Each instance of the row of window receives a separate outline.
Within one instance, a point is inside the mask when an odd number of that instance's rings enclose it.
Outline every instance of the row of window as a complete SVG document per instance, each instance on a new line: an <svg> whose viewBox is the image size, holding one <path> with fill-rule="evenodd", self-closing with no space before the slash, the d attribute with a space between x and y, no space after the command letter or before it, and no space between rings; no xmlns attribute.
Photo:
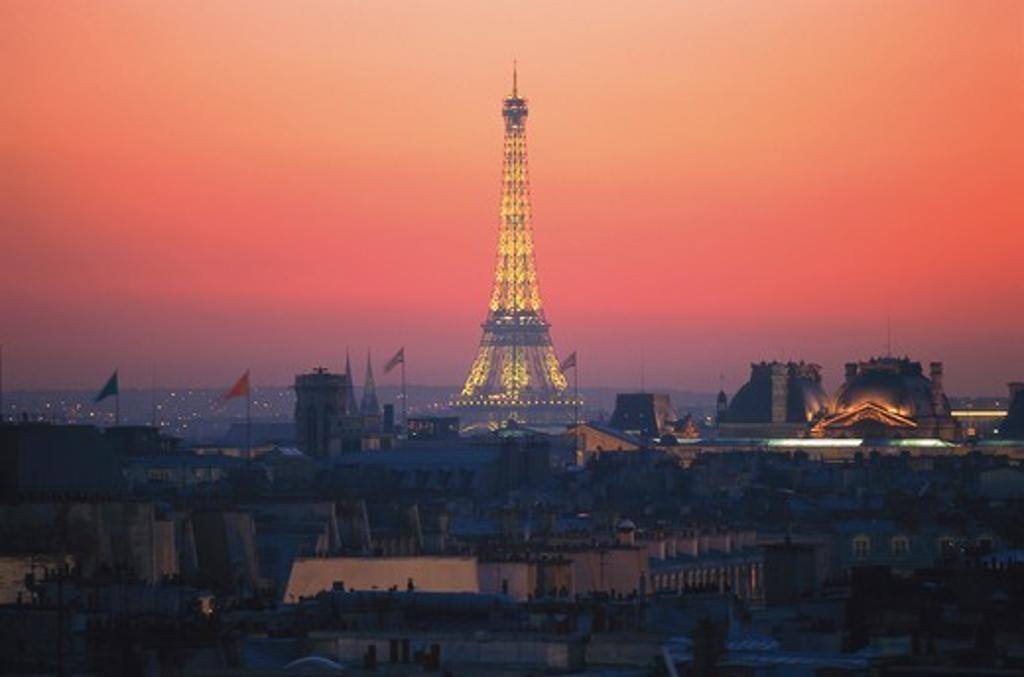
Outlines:
<svg viewBox="0 0 1024 677"><path fill-rule="evenodd" d="M865 559L871 555L872 549L872 542L870 537L862 534L852 538L852 551L855 558L860 559ZM900 557L908 555L910 551L910 539L904 535L898 535L889 538L889 554L895 557ZM957 540L951 537L944 537L938 542L943 555L952 555L956 553L959 544ZM982 537L976 540L975 547L985 552L990 552L994 541L989 537Z"/></svg>

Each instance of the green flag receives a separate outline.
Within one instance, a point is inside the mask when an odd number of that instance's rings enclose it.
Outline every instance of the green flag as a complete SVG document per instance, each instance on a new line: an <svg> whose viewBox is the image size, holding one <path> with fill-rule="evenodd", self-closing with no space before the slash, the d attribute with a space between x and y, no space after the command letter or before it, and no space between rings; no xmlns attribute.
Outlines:
<svg viewBox="0 0 1024 677"><path fill-rule="evenodd" d="M118 375L117 369L115 370L106 383L96 396L93 402L100 402L108 397L117 395L119 394Z"/></svg>

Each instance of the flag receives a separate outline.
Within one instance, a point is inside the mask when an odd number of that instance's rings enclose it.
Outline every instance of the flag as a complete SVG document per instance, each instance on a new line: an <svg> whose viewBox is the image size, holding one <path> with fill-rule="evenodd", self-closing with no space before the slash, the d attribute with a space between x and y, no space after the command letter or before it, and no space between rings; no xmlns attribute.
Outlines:
<svg viewBox="0 0 1024 677"><path fill-rule="evenodd" d="M222 400L226 401L234 398L246 396L250 395L249 372L247 369L244 373L224 395Z"/></svg>
<svg viewBox="0 0 1024 677"><path fill-rule="evenodd" d="M392 358L388 360L384 366L384 373L388 373L396 366L405 362L404 353L404 346L396 352L396 353Z"/></svg>
<svg viewBox="0 0 1024 677"><path fill-rule="evenodd" d="M118 373L116 369L106 383L94 398L94 402L99 402L111 396L119 395Z"/></svg>
<svg viewBox="0 0 1024 677"><path fill-rule="evenodd" d="M564 372L570 368L575 368L577 365L577 355L576 351L574 351L569 355L561 362L560 366L560 370Z"/></svg>

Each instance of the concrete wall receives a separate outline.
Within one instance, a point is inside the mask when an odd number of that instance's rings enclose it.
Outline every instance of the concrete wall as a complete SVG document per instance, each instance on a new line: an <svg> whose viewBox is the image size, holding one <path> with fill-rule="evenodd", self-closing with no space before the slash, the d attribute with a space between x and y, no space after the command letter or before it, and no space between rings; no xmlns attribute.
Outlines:
<svg viewBox="0 0 1024 677"><path fill-rule="evenodd" d="M413 556L376 558L362 557L298 558L294 561L283 599L287 603L297 602L299 598L313 596L322 591L331 589L335 582L343 582L347 590L385 590L394 586L401 590L405 589L410 578L417 590L436 592L480 592L480 587L477 560L471 557Z"/></svg>
<svg viewBox="0 0 1024 677"><path fill-rule="evenodd" d="M88 576L100 565L131 568L144 580L155 583L166 572L165 557L159 552L166 551L168 530L157 525L152 503L131 501L60 502L62 503L38 502L0 506L0 537L11 547L23 551L45 553L66 549Z"/></svg>
<svg viewBox="0 0 1024 677"><path fill-rule="evenodd" d="M507 594L511 598L518 601L524 601L534 593L537 585L535 564L527 562L480 562L478 566L479 588L481 593L498 594L503 594L502 582L507 580Z"/></svg>
<svg viewBox="0 0 1024 677"><path fill-rule="evenodd" d="M634 591L640 594L642 586L649 593L651 589L649 570L647 547L634 548L615 548L574 552L565 555L573 560L572 574L574 594L587 594L593 592L605 592L614 591L626 595Z"/></svg>

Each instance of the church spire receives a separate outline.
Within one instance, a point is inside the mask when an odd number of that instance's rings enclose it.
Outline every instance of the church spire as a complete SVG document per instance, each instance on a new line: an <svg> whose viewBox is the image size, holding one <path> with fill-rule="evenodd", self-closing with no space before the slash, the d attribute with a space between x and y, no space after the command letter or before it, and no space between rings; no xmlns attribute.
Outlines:
<svg viewBox="0 0 1024 677"><path fill-rule="evenodd" d="M517 79L517 61L518 60L514 59L513 64L513 98L518 98Z"/></svg>
<svg viewBox="0 0 1024 677"><path fill-rule="evenodd" d="M354 415L359 413L359 409L355 397L354 384L348 348L346 348L346 360L344 376L344 413L347 415Z"/></svg>
<svg viewBox="0 0 1024 677"><path fill-rule="evenodd" d="M367 353L366 370L360 412L363 416L380 416L380 408L375 389L375 382L373 374L370 350L368 348Z"/></svg>

